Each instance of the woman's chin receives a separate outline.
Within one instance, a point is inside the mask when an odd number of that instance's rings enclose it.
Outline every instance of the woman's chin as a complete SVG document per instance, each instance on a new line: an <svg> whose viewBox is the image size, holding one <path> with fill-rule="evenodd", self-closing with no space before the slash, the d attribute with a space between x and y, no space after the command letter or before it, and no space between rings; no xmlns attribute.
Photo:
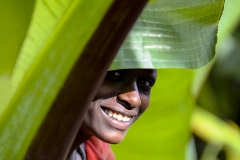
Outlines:
<svg viewBox="0 0 240 160"><path fill-rule="evenodd" d="M126 134L126 132L125 132L121 134L109 134L104 136L98 137L100 139L105 142L112 144L117 144L123 141L124 138Z"/></svg>
<svg viewBox="0 0 240 160"><path fill-rule="evenodd" d="M103 141L110 144L117 144L121 142L122 142L122 141L124 138L120 139L104 139Z"/></svg>

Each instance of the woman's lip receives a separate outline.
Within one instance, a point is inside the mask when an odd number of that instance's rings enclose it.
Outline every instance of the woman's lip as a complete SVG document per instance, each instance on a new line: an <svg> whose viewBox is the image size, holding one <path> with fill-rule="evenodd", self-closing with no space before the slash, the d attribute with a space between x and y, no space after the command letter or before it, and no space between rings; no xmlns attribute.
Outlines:
<svg viewBox="0 0 240 160"><path fill-rule="evenodd" d="M103 109L101 109L102 113L106 119L109 125L113 127L114 128L125 131L126 130L129 128L132 122L134 117L131 118L130 121L126 122L122 121L120 121L112 117L111 117L104 112Z"/></svg>

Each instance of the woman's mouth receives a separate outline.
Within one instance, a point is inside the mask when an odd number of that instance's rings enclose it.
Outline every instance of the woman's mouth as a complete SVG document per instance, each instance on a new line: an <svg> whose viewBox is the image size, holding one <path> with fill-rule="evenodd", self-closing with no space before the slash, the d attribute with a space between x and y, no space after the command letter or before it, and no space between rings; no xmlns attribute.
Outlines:
<svg viewBox="0 0 240 160"><path fill-rule="evenodd" d="M124 131L128 129L130 126L133 120L134 116L125 115L125 114L115 111L105 107L101 107L102 113L103 113L105 118L109 125L116 129Z"/></svg>
<svg viewBox="0 0 240 160"><path fill-rule="evenodd" d="M132 117L127 116L120 113L118 113L109 109L103 108L103 110L108 116L113 118L119 121L128 122L130 121Z"/></svg>

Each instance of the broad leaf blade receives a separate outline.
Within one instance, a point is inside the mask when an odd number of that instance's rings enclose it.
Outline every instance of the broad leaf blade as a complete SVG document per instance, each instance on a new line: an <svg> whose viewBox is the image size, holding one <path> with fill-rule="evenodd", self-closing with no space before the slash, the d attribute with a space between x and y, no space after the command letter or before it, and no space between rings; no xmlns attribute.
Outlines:
<svg viewBox="0 0 240 160"><path fill-rule="evenodd" d="M31 23L38 23L33 30L33 37L28 37L29 39L34 38L39 35L35 30L45 30L41 24L48 20L55 20L56 23L51 32L46 39L36 39L34 43L40 43L43 45L36 51L34 51L37 56L29 66L25 72L16 92L5 112L2 117L0 132L0 140L1 144L0 153L0 159L22 159L35 132L49 109L50 105L61 87L66 76L84 47L86 43L91 36L112 1L80 1L82 0L71 2L73 1L63 1L54 3L45 1L37 4L36 14L38 14L43 17L40 22L36 21ZM58 16L54 13L60 11L54 9L62 7L66 9ZM44 15L43 9L47 10L54 15L50 17ZM31 50L31 46L27 46L26 50ZM90 8L87 11L86 8ZM44 32L43 34L49 34Z"/></svg>
<svg viewBox="0 0 240 160"><path fill-rule="evenodd" d="M217 38L216 35L218 28L218 22L222 12L224 1L222 0L215 0L211 1L207 0L199 1L191 1L183 0L179 1L171 0L156 0L148 5L145 9L121 48L110 69L129 68L198 68L206 64L213 58L215 51L215 46Z"/></svg>

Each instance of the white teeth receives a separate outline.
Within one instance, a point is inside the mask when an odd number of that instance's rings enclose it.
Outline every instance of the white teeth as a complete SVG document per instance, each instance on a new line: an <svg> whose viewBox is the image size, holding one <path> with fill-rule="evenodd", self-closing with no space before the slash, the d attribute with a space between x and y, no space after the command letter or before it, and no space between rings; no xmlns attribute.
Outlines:
<svg viewBox="0 0 240 160"><path fill-rule="evenodd" d="M118 114L117 118L119 121L123 119L121 118L124 117L120 114Z"/></svg>
<svg viewBox="0 0 240 160"><path fill-rule="evenodd" d="M110 116L112 116L113 115L112 111L107 112L109 113L105 112Z"/></svg>
<svg viewBox="0 0 240 160"><path fill-rule="evenodd" d="M117 118L117 114L115 112L113 115L114 118Z"/></svg>
<svg viewBox="0 0 240 160"><path fill-rule="evenodd" d="M126 122L130 121L131 117L129 117L125 115L119 114L121 113L116 113L110 110L105 109L105 113L109 116L114 118L120 121L122 121Z"/></svg>
<svg viewBox="0 0 240 160"><path fill-rule="evenodd" d="M125 116L122 118L122 121L126 122L128 118L129 117Z"/></svg>

